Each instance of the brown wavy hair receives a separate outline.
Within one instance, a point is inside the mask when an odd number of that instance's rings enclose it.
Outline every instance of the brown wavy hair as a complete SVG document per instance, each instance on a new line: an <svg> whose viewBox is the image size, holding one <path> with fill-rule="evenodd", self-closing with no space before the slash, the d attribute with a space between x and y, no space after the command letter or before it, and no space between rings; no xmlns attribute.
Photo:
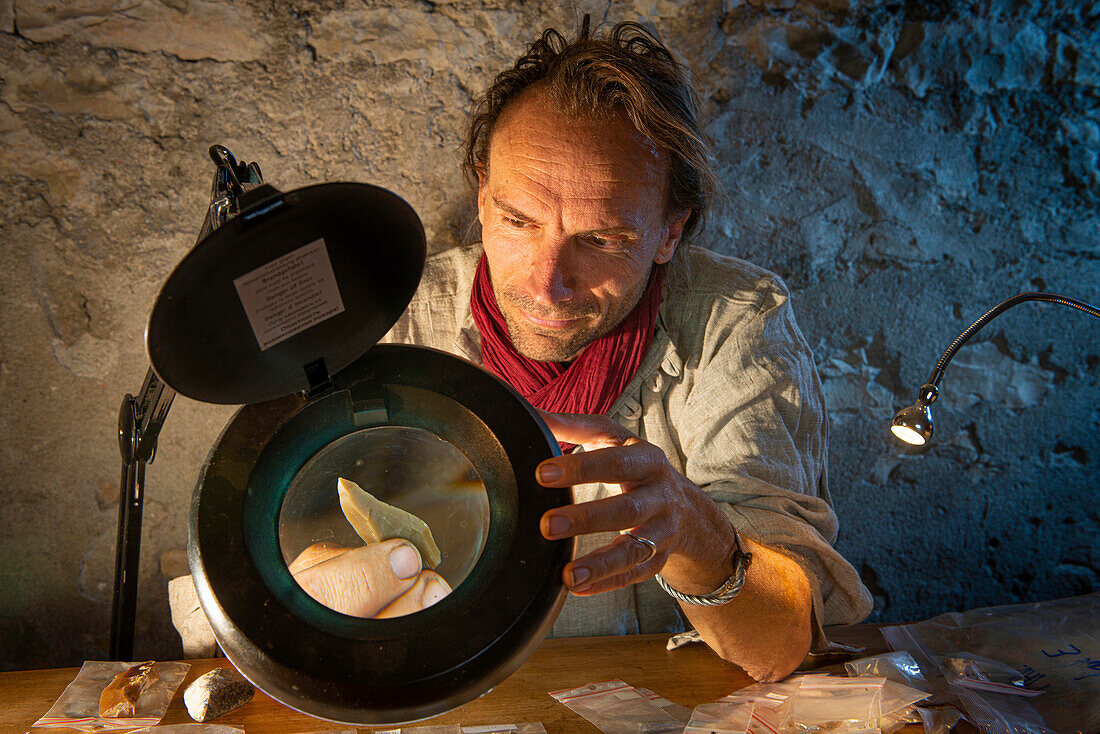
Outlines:
<svg viewBox="0 0 1100 734"><path fill-rule="evenodd" d="M578 37L569 42L557 29L547 29L532 43L510 69L501 72L477 102L467 128L463 169L473 185L478 185L478 174L488 170L489 148L494 128L505 107L525 90L537 84L564 113L583 118L599 118L619 109L626 113L636 128L667 154L670 162L666 214L692 210L684 229L684 239L697 230L719 188L708 141L699 122L698 108L688 69L674 58L655 33L634 22L618 22L605 35L591 36L586 15Z"/></svg>

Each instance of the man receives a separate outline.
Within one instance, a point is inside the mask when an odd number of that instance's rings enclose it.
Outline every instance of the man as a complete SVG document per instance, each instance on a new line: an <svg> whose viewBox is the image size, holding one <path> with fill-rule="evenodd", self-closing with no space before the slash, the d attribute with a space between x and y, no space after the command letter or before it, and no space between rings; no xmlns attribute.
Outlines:
<svg viewBox="0 0 1100 734"><path fill-rule="evenodd" d="M571 593L553 634L567 636L683 629L676 606L713 649L759 680L780 680L796 668L814 643L824 645L821 624L860 621L870 609L870 599L853 568L831 548L837 528L825 485L825 427L820 387L808 348L793 319L786 289L774 275L748 264L682 245L698 227L716 186L686 72L652 34L634 24L619 24L606 37L591 38L585 29L573 43L549 30L487 90L471 120L465 165L476 183L482 242L430 258L417 296L388 338L448 350L482 363L539 406L558 441L584 448L540 464L537 480L546 487L575 487L576 504L546 512L539 529L547 539L578 538L578 557L562 573ZM306 591L337 609L366 616L414 611L438 601L447 591L403 540L351 550L314 547L291 567ZM370 584L349 582L370 573Z"/></svg>

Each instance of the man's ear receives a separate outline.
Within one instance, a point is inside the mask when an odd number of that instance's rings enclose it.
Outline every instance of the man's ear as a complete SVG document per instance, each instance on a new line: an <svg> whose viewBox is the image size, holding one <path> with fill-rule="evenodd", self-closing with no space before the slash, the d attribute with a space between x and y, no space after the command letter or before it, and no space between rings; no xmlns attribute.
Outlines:
<svg viewBox="0 0 1100 734"><path fill-rule="evenodd" d="M658 249L654 257L654 264L666 264L673 256L680 243L686 223L691 213L690 209L671 214L666 223L667 228L664 240Z"/></svg>

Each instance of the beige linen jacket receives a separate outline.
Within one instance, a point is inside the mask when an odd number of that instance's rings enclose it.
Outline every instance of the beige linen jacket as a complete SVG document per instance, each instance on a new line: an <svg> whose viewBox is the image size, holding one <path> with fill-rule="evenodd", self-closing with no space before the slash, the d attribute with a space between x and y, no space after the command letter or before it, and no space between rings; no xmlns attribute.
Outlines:
<svg viewBox="0 0 1100 734"><path fill-rule="evenodd" d="M822 391L810 351L794 319L787 290L777 276L752 264L696 248L687 248L668 271L653 342L637 374L608 413L618 422L664 451L672 466L711 495L741 534L785 551L801 564L812 584L816 651L828 646L821 625L858 622L871 611L871 598L853 567L833 548L839 526L826 487L826 429ZM411 343L452 352L480 365L480 337L470 311L470 291L481 248L477 243L429 257L417 295L384 341ZM684 631L685 623L675 602L651 580L592 597L569 596L551 636L565 637ZM214 638L199 607L190 577L180 577L169 584L171 610L188 656L213 654ZM576 502L601 498L617 491L600 483L575 487ZM578 558L612 539L610 532L578 539Z"/></svg>
<svg viewBox="0 0 1100 734"><path fill-rule="evenodd" d="M608 413L614 420L664 451L673 467L710 494L742 535L783 550L803 565L813 589L815 650L826 646L820 625L859 622L871 611L871 598L853 567L834 549L838 526L826 484L826 426L822 391L809 347L796 324L786 288L776 275L749 263L698 248L686 248L668 270L654 339L637 374ZM417 296L384 341L411 343L448 351L481 365L480 338L470 310L470 291L481 246L475 243L429 257ZM590 597L570 596L551 634L559 637L683 631L685 623L676 605L652 579L627 588ZM607 496L617 489L594 483L574 488L577 503ZM612 533L579 538L578 557L611 540Z"/></svg>

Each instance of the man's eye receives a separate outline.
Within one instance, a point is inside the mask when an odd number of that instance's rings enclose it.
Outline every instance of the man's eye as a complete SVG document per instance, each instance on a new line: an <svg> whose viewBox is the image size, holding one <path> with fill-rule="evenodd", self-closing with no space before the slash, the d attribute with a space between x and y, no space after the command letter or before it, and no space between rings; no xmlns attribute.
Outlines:
<svg viewBox="0 0 1100 734"><path fill-rule="evenodd" d="M526 226L526 222L511 217L503 216L502 221L506 224L514 228L522 228Z"/></svg>
<svg viewBox="0 0 1100 734"><path fill-rule="evenodd" d="M617 240L613 240L590 234L585 236L585 239L598 247L607 248L618 247L621 243Z"/></svg>

